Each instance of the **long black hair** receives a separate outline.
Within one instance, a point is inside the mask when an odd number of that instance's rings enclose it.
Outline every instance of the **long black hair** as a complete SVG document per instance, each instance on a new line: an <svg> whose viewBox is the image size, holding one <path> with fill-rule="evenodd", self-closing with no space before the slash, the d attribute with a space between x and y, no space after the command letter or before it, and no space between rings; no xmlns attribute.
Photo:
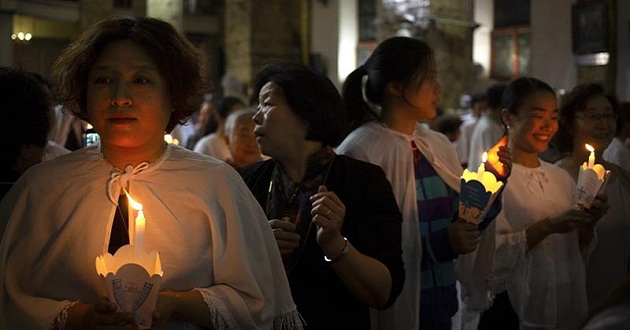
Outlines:
<svg viewBox="0 0 630 330"><path fill-rule="evenodd" d="M378 119L380 114L376 107L381 106L384 100L388 82L399 83L405 87L412 83L417 77L421 77L420 82L429 75L434 57L434 52L428 44L420 40L407 37L392 37L380 43L364 64L349 74L344 83L342 92L344 105L350 124L350 131L368 121Z"/></svg>

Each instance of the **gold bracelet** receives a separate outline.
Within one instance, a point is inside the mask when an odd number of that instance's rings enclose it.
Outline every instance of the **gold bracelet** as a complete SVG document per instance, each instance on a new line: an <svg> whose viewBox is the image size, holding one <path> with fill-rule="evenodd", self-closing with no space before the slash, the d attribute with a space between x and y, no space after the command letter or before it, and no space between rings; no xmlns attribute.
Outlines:
<svg viewBox="0 0 630 330"><path fill-rule="evenodd" d="M350 250L350 246L349 242L346 237L341 237L344 239L345 243L340 255L336 257L330 258L328 258L325 254L324 256L324 260L329 263L332 264L338 263L341 260L348 254Z"/></svg>

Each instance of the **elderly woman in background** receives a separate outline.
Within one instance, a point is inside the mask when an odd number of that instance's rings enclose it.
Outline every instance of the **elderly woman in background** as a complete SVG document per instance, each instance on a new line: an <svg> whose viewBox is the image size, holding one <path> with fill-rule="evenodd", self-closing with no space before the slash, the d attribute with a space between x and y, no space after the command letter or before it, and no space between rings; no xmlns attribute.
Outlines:
<svg viewBox="0 0 630 330"><path fill-rule="evenodd" d="M229 115L226 121L225 128L225 137L231 156L225 161L229 164L238 169L238 168L252 164L263 159L260 149L256 141L256 137L254 133L255 124L253 120L253 116L256 111L252 108L246 108L237 110Z"/></svg>
<svg viewBox="0 0 630 330"><path fill-rule="evenodd" d="M266 212L284 262L294 300L309 329L370 329L369 307L386 308L394 302L402 289L404 274L401 252L401 216L390 185L381 169L377 166L334 153L333 148L342 140L346 125L341 97L330 80L302 66L278 63L266 66L256 76L255 92L259 100L257 111L254 117L257 140L263 153L273 158L241 169L244 179Z"/></svg>
<svg viewBox="0 0 630 330"><path fill-rule="evenodd" d="M606 94L602 86L597 84L578 85L563 98L560 110L560 127L554 142L564 157L556 163L566 170L577 183L579 168L589 157L589 153L584 144L590 144L595 150L595 160L611 172L604 191L608 199L609 211L594 226L599 241L588 261L586 275L586 284L589 307L590 311L599 306L608 292L626 278L630 271L630 241L627 237L630 233L630 222L627 217L630 212L630 173L618 166L605 160L602 153L613 140L617 128L618 104L615 97Z"/></svg>
<svg viewBox="0 0 630 330"><path fill-rule="evenodd" d="M137 326L136 316L119 310L115 304L102 297L105 291L94 266L96 256L115 251L129 242L126 228L131 212L124 204L126 191L142 204L146 222L145 249L160 252L163 276L152 322L153 327L232 329L298 329L303 325L289 294L289 287L273 237L261 208L236 172L225 163L180 147L164 143L164 134L198 109L205 83L202 55L167 22L151 18L113 18L101 22L86 31L62 53L55 65L63 105L77 116L89 122L101 137L100 143L43 163L26 172L0 203L0 223L7 224L0 251L0 328L19 329L96 329L133 328Z"/></svg>

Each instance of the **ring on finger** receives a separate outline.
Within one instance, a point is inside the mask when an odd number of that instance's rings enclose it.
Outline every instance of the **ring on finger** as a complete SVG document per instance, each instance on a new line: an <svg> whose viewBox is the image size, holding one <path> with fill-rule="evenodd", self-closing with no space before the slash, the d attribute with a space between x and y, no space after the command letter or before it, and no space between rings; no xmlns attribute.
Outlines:
<svg viewBox="0 0 630 330"><path fill-rule="evenodd" d="M331 214L332 210L331 209L327 209L329 210L324 214L327 216Z"/></svg>

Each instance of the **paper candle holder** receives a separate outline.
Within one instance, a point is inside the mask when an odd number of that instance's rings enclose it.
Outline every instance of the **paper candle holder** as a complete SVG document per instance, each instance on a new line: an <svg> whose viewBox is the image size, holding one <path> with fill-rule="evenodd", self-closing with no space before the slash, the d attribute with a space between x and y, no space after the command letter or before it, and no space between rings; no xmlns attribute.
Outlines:
<svg viewBox="0 0 630 330"><path fill-rule="evenodd" d="M138 253L133 245L123 245L113 256L109 253L96 257L96 269L108 298L118 306L119 310L133 313L137 324L140 329L151 329L152 316L156 303L163 275L160 258L157 251L152 251L148 253Z"/></svg>
<svg viewBox="0 0 630 330"><path fill-rule="evenodd" d="M475 224L482 222L490 207L505 184L498 180L494 174L485 170L485 164L482 162L477 172L469 171L468 169L464 169L460 182L459 211L459 218ZM486 156L484 152L484 161Z"/></svg>
<svg viewBox="0 0 630 330"><path fill-rule="evenodd" d="M592 203L598 194L603 191L610 175L610 171L605 169L602 164L595 164L595 150L590 144L585 144L585 147L590 153L587 161L582 164L579 169L578 178L575 193L575 200L578 207L589 209Z"/></svg>
<svg viewBox="0 0 630 330"><path fill-rule="evenodd" d="M610 171L605 169L601 164L596 164L589 168L583 164L580 168L575 193L576 204L582 208L589 209L593 201L600 192L604 190L610 176Z"/></svg>

